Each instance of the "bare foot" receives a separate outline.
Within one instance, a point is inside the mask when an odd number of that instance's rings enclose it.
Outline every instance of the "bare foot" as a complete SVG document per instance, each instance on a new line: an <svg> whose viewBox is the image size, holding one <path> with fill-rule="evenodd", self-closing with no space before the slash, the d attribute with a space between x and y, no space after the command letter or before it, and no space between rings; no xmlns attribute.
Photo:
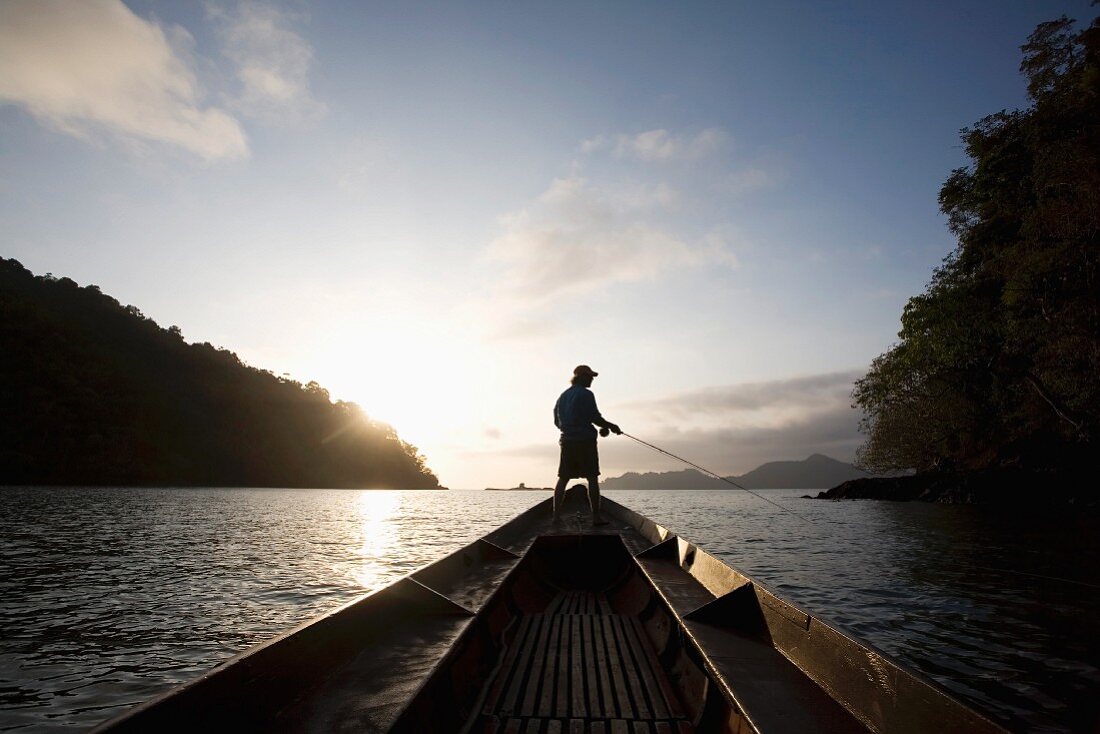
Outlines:
<svg viewBox="0 0 1100 734"><path fill-rule="evenodd" d="M595 526L606 526L610 522L601 516L594 516L591 523Z"/></svg>

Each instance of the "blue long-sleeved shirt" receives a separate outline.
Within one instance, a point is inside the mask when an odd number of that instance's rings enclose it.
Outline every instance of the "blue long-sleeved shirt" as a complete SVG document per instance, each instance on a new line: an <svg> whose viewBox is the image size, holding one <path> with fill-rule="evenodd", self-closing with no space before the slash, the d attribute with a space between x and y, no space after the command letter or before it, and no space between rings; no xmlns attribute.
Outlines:
<svg viewBox="0 0 1100 734"><path fill-rule="evenodd" d="M554 423L561 431L564 440L594 439L598 433L592 424L608 428L611 424L603 418L597 407L594 394L586 387L574 385L561 394L554 406Z"/></svg>

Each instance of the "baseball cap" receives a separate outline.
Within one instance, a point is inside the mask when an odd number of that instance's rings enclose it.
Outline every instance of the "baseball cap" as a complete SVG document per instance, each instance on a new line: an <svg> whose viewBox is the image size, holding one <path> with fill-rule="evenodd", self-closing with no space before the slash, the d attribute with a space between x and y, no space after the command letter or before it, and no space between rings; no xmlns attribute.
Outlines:
<svg viewBox="0 0 1100 734"><path fill-rule="evenodd" d="M584 375L594 377L598 376L598 373L592 370L592 368L587 365L579 365L574 369L573 373L575 376L580 375Z"/></svg>

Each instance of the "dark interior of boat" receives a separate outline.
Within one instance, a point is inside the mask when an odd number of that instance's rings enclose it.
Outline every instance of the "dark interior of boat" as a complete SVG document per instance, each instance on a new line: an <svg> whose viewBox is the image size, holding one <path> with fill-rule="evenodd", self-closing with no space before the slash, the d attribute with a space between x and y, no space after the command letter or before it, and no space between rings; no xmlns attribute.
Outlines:
<svg viewBox="0 0 1100 734"><path fill-rule="evenodd" d="M532 734L584 732L618 734L738 732L741 719L708 680L698 656L682 641L675 619L640 572L618 535L550 535L539 537L481 615L485 623L471 628L411 703L395 726L396 731L457 730L506 734Z"/></svg>

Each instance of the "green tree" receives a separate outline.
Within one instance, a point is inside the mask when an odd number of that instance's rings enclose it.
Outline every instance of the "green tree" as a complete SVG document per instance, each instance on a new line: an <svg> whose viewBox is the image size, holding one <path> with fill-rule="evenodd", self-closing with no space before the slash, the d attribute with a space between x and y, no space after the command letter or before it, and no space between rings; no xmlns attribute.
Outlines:
<svg viewBox="0 0 1100 734"><path fill-rule="evenodd" d="M940 205L958 242L923 293L911 299L904 310L898 342L876 360L852 392L855 405L865 412L860 429L868 436L858 458L869 469L963 469L1015 465L1037 468L1054 468L1085 457L1094 440L1100 414L1100 102L1100 18L1078 33L1072 20L1064 17L1038 26L1021 50L1031 105L1025 110L992 114L961 133L972 165L953 171L940 191Z"/></svg>

